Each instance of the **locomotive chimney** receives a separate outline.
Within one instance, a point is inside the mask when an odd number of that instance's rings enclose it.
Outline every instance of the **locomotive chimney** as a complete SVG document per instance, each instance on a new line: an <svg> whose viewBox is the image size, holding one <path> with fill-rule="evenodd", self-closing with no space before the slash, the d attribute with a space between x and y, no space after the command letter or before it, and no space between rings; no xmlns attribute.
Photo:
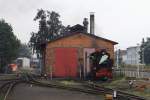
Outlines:
<svg viewBox="0 0 150 100"><path fill-rule="evenodd" d="M90 12L90 34L94 34L94 24L95 26L94 19L94 12Z"/></svg>

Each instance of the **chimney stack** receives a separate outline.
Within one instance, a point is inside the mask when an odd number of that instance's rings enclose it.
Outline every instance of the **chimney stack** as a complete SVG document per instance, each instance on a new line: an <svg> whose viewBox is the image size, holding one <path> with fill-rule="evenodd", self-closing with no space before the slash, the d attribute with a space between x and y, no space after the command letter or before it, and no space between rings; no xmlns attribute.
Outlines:
<svg viewBox="0 0 150 100"><path fill-rule="evenodd" d="M94 12L90 12L90 34L94 34L94 30L95 28L94 25L95 27L94 18Z"/></svg>

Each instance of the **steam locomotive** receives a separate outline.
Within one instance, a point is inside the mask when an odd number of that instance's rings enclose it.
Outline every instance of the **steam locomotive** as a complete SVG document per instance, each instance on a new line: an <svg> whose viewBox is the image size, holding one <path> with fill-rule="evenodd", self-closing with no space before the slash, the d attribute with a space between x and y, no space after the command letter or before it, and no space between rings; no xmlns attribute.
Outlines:
<svg viewBox="0 0 150 100"><path fill-rule="evenodd" d="M97 50L91 54L90 54L89 58L90 57L91 68L91 72L90 74L91 80L101 80L105 81L109 79L112 79L112 71L113 61L110 57L110 54L104 49L102 50Z"/></svg>

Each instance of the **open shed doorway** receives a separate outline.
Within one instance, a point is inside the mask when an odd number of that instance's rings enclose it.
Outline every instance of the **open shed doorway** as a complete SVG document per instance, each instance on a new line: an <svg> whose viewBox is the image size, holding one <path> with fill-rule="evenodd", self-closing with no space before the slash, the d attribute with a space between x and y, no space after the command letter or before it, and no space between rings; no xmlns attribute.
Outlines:
<svg viewBox="0 0 150 100"><path fill-rule="evenodd" d="M90 63L90 58L89 57L91 53L95 52L95 48L84 48L84 78L86 78L89 74L91 70L91 69L90 66L91 68Z"/></svg>

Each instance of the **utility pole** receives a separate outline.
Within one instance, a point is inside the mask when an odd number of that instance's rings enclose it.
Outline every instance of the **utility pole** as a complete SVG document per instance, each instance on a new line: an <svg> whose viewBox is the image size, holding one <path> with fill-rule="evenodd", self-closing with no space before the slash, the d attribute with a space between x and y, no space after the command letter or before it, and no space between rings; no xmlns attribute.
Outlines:
<svg viewBox="0 0 150 100"><path fill-rule="evenodd" d="M142 63L145 64L144 57L144 46L142 49Z"/></svg>
<svg viewBox="0 0 150 100"><path fill-rule="evenodd" d="M142 61L143 66L145 64L144 57L144 53L145 41L143 37L141 47L142 50L141 53L142 60L141 58Z"/></svg>
<svg viewBox="0 0 150 100"><path fill-rule="evenodd" d="M116 52L117 54L117 70L119 67L119 50L118 48Z"/></svg>
<svg viewBox="0 0 150 100"><path fill-rule="evenodd" d="M137 66L138 78L140 78L140 68L138 60L137 61ZM136 53L137 53L136 56L138 56L139 48L139 44L137 44Z"/></svg>

